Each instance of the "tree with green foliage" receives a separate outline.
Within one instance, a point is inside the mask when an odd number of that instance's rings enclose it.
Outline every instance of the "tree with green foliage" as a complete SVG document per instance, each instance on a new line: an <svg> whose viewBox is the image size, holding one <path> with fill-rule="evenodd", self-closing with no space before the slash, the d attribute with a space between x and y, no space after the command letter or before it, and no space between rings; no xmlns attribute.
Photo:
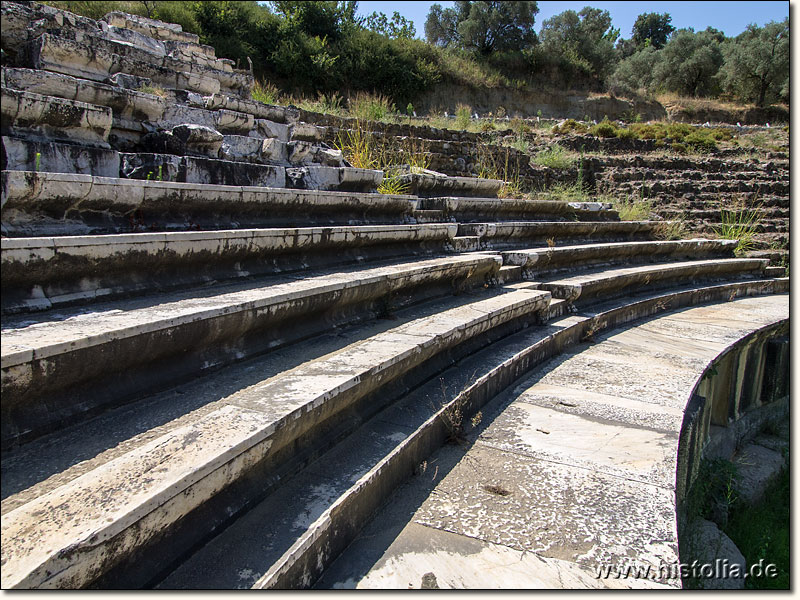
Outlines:
<svg viewBox="0 0 800 600"><path fill-rule="evenodd" d="M671 34L675 31L675 27L671 25L671 16L667 13L643 13L638 16L632 28L632 40L638 50L650 45L657 49L663 48L666 44Z"/></svg>
<svg viewBox="0 0 800 600"><path fill-rule="evenodd" d="M468 1L458 0L454 8L443 9L439 4L432 5L425 24L426 39L429 43L443 47L452 47L473 50L485 56L497 51L519 51L533 46L538 41L534 28L535 16L538 12L537 1Z"/></svg>
<svg viewBox="0 0 800 600"><path fill-rule="evenodd" d="M400 15L396 10L390 21L385 14L381 12L374 12L365 19L364 23L365 27L369 30L388 37L392 39L414 39L416 35L416 30L413 22Z"/></svg>
<svg viewBox="0 0 800 600"><path fill-rule="evenodd" d="M659 51L659 59L653 70L653 79L662 89L684 95L699 96L715 95L719 89L716 76L723 63L722 51L715 35L708 31L695 32L689 28L678 30L664 48Z"/></svg>
<svg viewBox="0 0 800 600"><path fill-rule="evenodd" d="M273 0L271 4L276 12L295 25L302 31L311 36L316 36L334 41L340 39L348 27L360 26L361 21L356 15L357 1L328 1L316 0L312 1L290 0Z"/></svg>
<svg viewBox="0 0 800 600"><path fill-rule="evenodd" d="M546 52L561 56L569 63L584 67L588 72L602 80L613 70L617 62L615 43L619 36L619 30L612 27L610 12L586 6L578 12L567 10L544 21L540 34L541 45Z"/></svg>
<svg viewBox="0 0 800 600"><path fill-rule="evenodd" d="M659 52L652 46L646 46L641 50L622 60L608 79L608 88L611 92L624 96L635 96L639 90L649 90L653 88L653 74L660 57Z"/></svg>
<svg viewBox="0 0 800 600"><path fill-rule="evenodd" d="M755 102L759 107L781 98L788 101L789 85L789 65L790 49L789 22L788 18L781 22L771 22L762 27L752 24L736 38L727 40L723 45L723 51L725 62L721 75L724 88L734 93L742 99Z"/></svg>

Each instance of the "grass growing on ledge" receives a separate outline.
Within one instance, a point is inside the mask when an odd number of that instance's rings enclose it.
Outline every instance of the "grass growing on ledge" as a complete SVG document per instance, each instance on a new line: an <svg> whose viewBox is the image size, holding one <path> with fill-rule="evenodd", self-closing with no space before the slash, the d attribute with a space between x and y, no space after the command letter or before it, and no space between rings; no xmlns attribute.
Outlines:
<svg viewBox="0 0 800 600"><path fill-rule="evenodd" d="M758 230L761 220L757 208L748 209L743 206L739 206L729 210L725 209L721 210L721 224L713 228L717 236L723 239L738 240L738 244L735 253L738 257L750 251L755 248L755 236Z"/></svg>
<svg viewBox="0 0 800 600"><path fill-rule="evenodd" d="M554 144L553 146L545 150L540 151L533 157L532 162L541 166L556 169L568 169L575 165L577 159L575 155L570 153L563 147L558 144Z"/></svg>
<svg viewBox="0 0 800 600"><path fill-rule="evenodd" d="M168 95L165 89L159 86L155 85L141 85L136 91L165 98L168 96Z"/></svg>
<svg viewBox="0 0 800 600"><path fill-rule="evenodd" d="M629 198L627 199L617 199L612 202L614 209L618 211L620 220L625 221L639 221L648 219L652 208L652 201L643 199L636 200Z"/></svg>

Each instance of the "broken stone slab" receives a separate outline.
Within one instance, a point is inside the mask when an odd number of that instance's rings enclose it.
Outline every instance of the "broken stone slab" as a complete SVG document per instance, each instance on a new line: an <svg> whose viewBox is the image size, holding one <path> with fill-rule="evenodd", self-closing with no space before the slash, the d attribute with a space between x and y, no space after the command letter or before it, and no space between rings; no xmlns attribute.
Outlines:
<svg viewBox="0 0 800 600"><path fill-rule="evenodd" d="M199 44L199 36L188 32L184 32L181 25L173 23L168 23L161 21L118 11L113 11L100 18L111 26L132 30L146 36L159 40L181 42Z"/></svg>
<svg viewBox="0 0 800 600"><path fill-rule="evenodd" d="M779 452L768 448L757 443L749 443L738 452L733 459L737 474L735 480L736 491L741 501L747 505L752 505L757 503L762 499L769 484L777 478L786 463L783 455Z"/></svg>
<svg viewBox="0 0 800 600"><path fill-rule="evenodd" d="M142 77L131 74L119 72L112 75L107 78L107 82L112 85L121 87L126 89L139 90L140 88L152 85L152 79L146 77Z"/></svg>
<svg viewBox="0 0 800 600"><path fill-rule="evenodd" d="M327 134L327 128L314 125L309 123L301 122L296 122L291 126L290 136L292 140L319 142L324 141Z"/></svg>
<svg viewBox="0 0 800 600"><path fill-rule="evenodd" d="M450 194L467 197L496 197L504 182L497 180L468 177L451 177L442 173L428 170L420 170L401 174L399 179L410 187L410 193L421 196L440 196Z"/></svg>
<svg viewBox="0 0 800 600"><path fill-rule="evenodd" d="M691 539L687 542L692 551L692 558L702 565L710 565L714 567L722 563L728 568L726 573L727 577L700 577L696 579L697 584L700 589L744 589L747 567L745 558L732 540L712 522L707 520L698 518L692 524L692 528L690 532Z"/></svg>
<svg viewBox="0 0 800 600"><path fill-rule="evenodd" d="M111 40L133 46L159 56L166 56L167 52L164 43L152 37L127 28L110 25L101 20L98 24L104 36Z"/></svg>
<svg viewBox="0 0 800 600"><path fill-rule="evenodd" d="M241 98L224 94L214 94L209 96L205 97L206 108L211 110L226 109L251 114L257 119L262 119L282 124L295 124L299 119L299 110L288 107L267 104L250 99ZM288 130L286 138L281 141L289 141Z"/></svg>
<svg viewBox="0 0 800 600"><path fill-rule="evenodd" d="M160 301L95 313L91 317L41 322L33 327L28 314L16 329L8 324L2 339L3 445L78 416L89 407L102 405L121 397L130 397L171 381L179 374L199 373L213 365L219 365L330 329L331 318L309 319L311 309L339 321L362 317L390 294L395 294L399 305L482 285L500 268L499 256L453 256L366 268L355 267L305 275L301 278L289 276L254 288L252 283L231 287L200 299L190 292L162 296ZM46 360L51 377L33 377L41 360ZM47 399L49 411L33 410L34 403Z"/></svg>
<svg viewBox="0 0 800 600"><path fill-rule="evenodd" d="M607 298L654 289L681 281L696 281L723 280L733 278L753 278L761 276L768 261L761 259L729 259L689 261L603 270L561 279L546 279L537 283L538 288L550 291L554 297L574 302L587 302L600 297Z"/></svg>
<svg viewBox="0 0 800 600"><path fill-rule="evenodd" d="M261 136L267 138L275 138L287 144L291 136L291 126L277 122L264 119L256 119L254 124L256 129L250 134Z"/></svg>
<svg viewBox="0 0 800 600"><path fill-rule="evenodd" d="M179 140L184 146L187 152L217 158L224 139L222 134L214 129L202 125L188 124L182 124L172 128L171 134Z"/></svg>
<svg viewBox="0 0 800 600"><path fill-rule="evenodd" d="M603 210L610 210L614 207L611 203L595 202L568 202L569 206L574 209L581 211L592 212L597 212Z"/></svg>
<svg viewBox="0 0 800 600"><path fill-rule="evenodd" d="M73 100L68 100L34 93L15 90L6 87L2 89L2 134L8 135L69 142L104 148L110 148L107 141L112 123L112 112L110 108Z"/></svg>
<svg viewBox="0 0 800 600"><path fill-rule="evenodd" d="M265 139L245 136L226 135L222 146L219 152L219 158L226 160L250 162L264 164L288 164L287 145L279 140L274 138Z"/></svg>
<svg viewBox="0 0 800 600"><path fill-rule="evenodd" d="M382 181L384 176L383 171L345 167L332 167L311 165L302 167L286 168L287 186L296 189L323 190L352 191L370 192L375 191Z"/></svg>
<svg viewBox="0 0 800 600"><path fill-rule="evenodd" d="M716 240L695 239L689 240L629 242L591 244L585 244L570 246L556 246L531 250L507 251L502 253L505 264L522 266L532 277L535 273L587 267L602 264L618 264L622 262L641 262L681 258L685 259L716 256L733 256L733 252L739 242L735 240Z"/></svg>
<svg viewBox="0 0 800 600"><path fill-rule="evenodd" d="M255 125L254 118L251 114L232 111L225 109L221 109L214 112L214 119L217 129L226 133L235 133L246 134L253 130Z"/></svg>
<svg viewBox="0 0 800 600"><path fill-rule="evenodd" d="M341 167L348 166L344 159L341 151L332 149L315 144L311 142L299 141L292 141L287 144L288 156L288 161L294 165L305 165L318 164L323 166L336 167Z"/></svg>
<svg viewBox="0 0 800 600"><path fill-rule="evenodd" d="M3 239L2 248L2 300L4 313L20 312L83 302L102 297L107 300L137 293L161 291L216 281L234 280L238 278L307 270L324 266L443 252L446 244L454 237L457 229L455 224L434 224L231 230L192 232L143 233L114 235Z"/></svg>
<svg viewBox="0 0 800 600"><path fill-rule="evenodd" d="M157 121L161 119L167 104L164 98L122 87L117 84L111 85L47 71L39 71L28 69L9 68L3 67L5 86L19 90L46 96L52 96L111 108L114 117L142 121Z"/></svg>
<svg viewBox="0 0 800 600"><path fill-rule="evenodd" d="M252 227L280 227L304 225L321 225L409 223L416 204L413 197L367 193L191 184L155 180L159 171L155 163L136 179L94 177L86 175L5 171L0 174L3 230L29 236L54 235L71 235L77 232L106 233L138 231L140 227L149 231L182 230L200 227L210 229ZM123 172L133 156L122 153ZM163 160L162 179L173 176ZM180 167L179 157L165 156L164 161L177 161L176 170ZM147 181L148 171L153 173Z"/></svg>
<svg viewBox="0 0 800 600"><path fill-rule="evenodd" d="M68 144L36 141L2 136L2 159L0 163L1 170L51 172L84 174L105 177L118 177L120 172L120 157L118 151Z"/></svg>
<svg viewBox="0 0 800 600"><path fill-rule="evenodd" d="M175 103L167 106L164 112L162 119L154 123L160 130L170 130L176 126L189 123L215 129L217 125L214 112L198 107Z"/></svg>

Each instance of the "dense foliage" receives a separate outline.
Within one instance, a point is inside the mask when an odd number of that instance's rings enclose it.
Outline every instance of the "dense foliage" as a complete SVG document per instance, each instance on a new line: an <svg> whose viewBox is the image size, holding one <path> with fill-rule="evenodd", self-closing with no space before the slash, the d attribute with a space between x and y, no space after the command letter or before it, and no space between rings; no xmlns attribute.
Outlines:
<svg viewBox="0 0 800 600"><path fill-rule="evenodd" d="M698 33L689 28L675 31L669 14L643 13L635 22L629 39L622 39L608 12L588 6L579 11L567 10L544 21L539 37L534 30L537 2L457 1L452 9L433 4L424 28L427 42L417 39L414 24L396 12L390 18L379 12L360 18L355 1L304 1L280 0L267 3L223 0L189 1L165 0L96 1L70 0L47 3L97 19L114 9L178 23L216 49L218 55L235 60L241 68L247 68L251 59L255 76L290 94L352 97L361 91L385 95L398 106L406 106L441 81L477 87L506 87L518 89L586 89L628 96L666 92L711 98L721 94L760 105L789 99L789 20L760 27L753 25L736 38L728 38L712 27Z"/></svg>

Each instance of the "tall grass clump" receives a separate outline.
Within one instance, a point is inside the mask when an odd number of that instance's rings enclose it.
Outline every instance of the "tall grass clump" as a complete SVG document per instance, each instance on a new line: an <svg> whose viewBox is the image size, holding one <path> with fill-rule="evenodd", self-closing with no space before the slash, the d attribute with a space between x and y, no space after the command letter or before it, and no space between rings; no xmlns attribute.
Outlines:
<svg viewBox="0 0 800 600"><path fill-rule="evenodd" d="M614 208L619 214L620 221L640 221L648 219L652 209L652 201L643 199L637 199L629 198L627 199L618 199L612 202Z"/></svg>
<svg viewBox="0 0 800 600"><path fill-rule="evenodd" d="M562 146L558 144L555 144L549 148L541 151L533 157L532 161L536 164L545 167L556 169L567 169L575 166L576 158L572 155Z"/></svg>
<svg viewBox="0 0 800 600"><path fill-rule="evenodd" d="M462 130L467 130L469 127L471 119L471 107L465 104L459 103L456 108L456 125L457 129Z"/></svg>
<svg viewBox="0 0 800 600"><path fill-rule="evenodd" d="M280 93L279 88L270 82L265 82L256 80L251 91L251 97L253 100L267 104L277 104Z"/></svg>
<svg viewBox="0 0 800 600"><path fill-rule="evenodd" d="M735 252L737 256L747 253L755 248L755 237L761 221L757 207L749 209L741 205L732 209L721 209L721 223L714 227L715 234L722 239L739 240Z"/></svg>
<svg viewBox="0 0 800 600"><path fill-rule="evenodd" d="M381 94L373 94L362 92L358 92L349 100L349 111L352 116L359 120L368 121L382 121L395 114L397 111L395 106L388 97Z"/></svg>

